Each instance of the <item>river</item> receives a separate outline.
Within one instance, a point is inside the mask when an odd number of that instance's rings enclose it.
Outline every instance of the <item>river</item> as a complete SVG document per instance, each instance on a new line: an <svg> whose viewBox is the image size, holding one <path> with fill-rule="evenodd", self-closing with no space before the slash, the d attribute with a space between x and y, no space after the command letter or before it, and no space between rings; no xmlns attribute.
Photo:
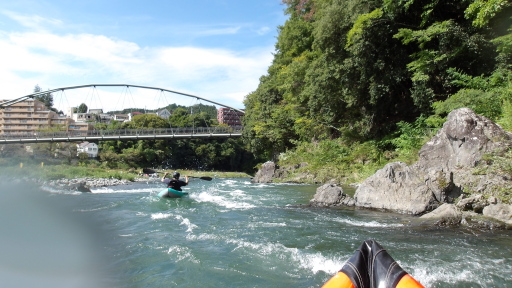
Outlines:
<svg viewBox="0 0 512 288"><path fill-rule="evenodd" d="M355 209L324 209L301 206L308 203L315 193L316 186L281 184L251 184L248 178L220 179L209 182L195 179L184 189L191 194L183 199L159 199L156 195L162 188L162 183L144 182L127 185L92 189L92 194L27 186L22 183L4 183L0 189L0 256L0 287L275 287L319 287L338 271L359 245L366 239L376 239L402 267L426 287L512 287L512 231L474 231L464 228L431 227L418 224L417 218L411 216Z"/></svg>

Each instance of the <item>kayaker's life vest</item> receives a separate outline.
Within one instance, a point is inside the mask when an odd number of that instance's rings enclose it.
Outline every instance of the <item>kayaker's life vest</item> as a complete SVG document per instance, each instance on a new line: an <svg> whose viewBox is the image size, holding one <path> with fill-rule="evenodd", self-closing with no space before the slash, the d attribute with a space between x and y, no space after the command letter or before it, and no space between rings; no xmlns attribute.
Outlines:
<svg viewBox="0 0 512 288"><path fill-rule="evenodd" d="M183 181L175 179L171 179L168 184L167 187L178 191L182 191L181 187L184 186L188 185Z"/></svg>

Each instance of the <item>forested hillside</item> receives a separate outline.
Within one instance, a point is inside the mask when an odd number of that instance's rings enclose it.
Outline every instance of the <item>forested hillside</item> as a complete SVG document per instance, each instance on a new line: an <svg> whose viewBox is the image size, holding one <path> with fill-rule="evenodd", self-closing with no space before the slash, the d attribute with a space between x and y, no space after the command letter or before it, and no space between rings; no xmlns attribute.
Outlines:
<svg viewBox="0 0 512 288"><path fill-rule="evenodd" d="M469 107L508 128L512 127L512 88L511 84L512 44L512 3L506 0L380 0L283 0L289 19L279 29L275 56L267 74L261 77L257 90L246 96L245 139L251 151L267 160L279 160L284 166L307 162L309 170L322 165L330 167L325 177L351 169L373 169L387 161L410 157L429 135L442 124L447 113L456 108Z"/></svg>

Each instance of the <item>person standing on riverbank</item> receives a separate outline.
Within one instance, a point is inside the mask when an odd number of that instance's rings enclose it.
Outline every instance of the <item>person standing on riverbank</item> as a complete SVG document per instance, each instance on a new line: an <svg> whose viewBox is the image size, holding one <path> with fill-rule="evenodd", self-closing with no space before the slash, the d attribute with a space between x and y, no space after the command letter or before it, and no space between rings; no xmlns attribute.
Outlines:
<svg viewBox="0 0 512 288"><path fill-rule="evenodd" d="M188 176L185 176L185 181L179 179L180 177L180 173L176 171L176 172L173 173L172 178L166 178L166 176L170 173L166 172L162 177L161 182L167 183L167 187L178 191L182 191L181 187L183 186L187 186L189 182Z"/></svg>

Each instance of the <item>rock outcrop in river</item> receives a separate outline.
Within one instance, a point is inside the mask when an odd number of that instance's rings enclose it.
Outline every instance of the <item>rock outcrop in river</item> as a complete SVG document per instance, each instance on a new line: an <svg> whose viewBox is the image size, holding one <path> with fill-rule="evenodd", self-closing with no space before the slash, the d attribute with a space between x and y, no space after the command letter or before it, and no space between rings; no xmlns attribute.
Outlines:
<svg viewBox="0 0 512 288"><path fill-rule="evenodd" d="M355 204L354 200L351 197L344 193L342 187L332 183L328 183L321 186L317 188L316 193L312 199L309 204L310 206L319 207L325 207L348 206L354 206Z"/></svg>
<svg viewBox="0 0 512 288"><path fill-rule="evenodd" d="M452 111L448 116L448 120L433 138L420 149L418 161L410 166L402 162L390 163L365 180L356 190L353 201L344 194L331 187L320 187L309 205L314 206L336 206L345 205L368 208L388 210L400 213L419 215L432 211L420 218L426 220L433 220L441 224L461 224L484 226L489 228L502 227L512 227L512 205L502 203L494 194L506 191L512 191L512 178L509 172L494 168L492 161L486 160L488 155L502 155L512 147L512 135L485 117L476 114L467 107Z"/></svg>
<svg viewBox="0 0 512 288"><path fill-rule="evenodd" d="M356 206L392 210L398 212L418 215L432 210L444 203L452 203L464 192L489 192L494 189L498 189L512 186L511 180L504 175L490 174L476 175L474 168L481 164L483 156L492 153L496 154L503 153L512 146L512 134L503 130L500 126L466 108L462 108L452 111L448 116L448 120L433 138L420 149L418 162L410 166L400 162L390 163L367 179L359 186L354 195Z"/></svg>
<svg viewBox="0 0 512 288"><path fill-rule="evenodd" d="M276 169L276 165L273 161L268 161L264 163L263 162L262 166L257 172L255 176L252 180L251 182L254 183L271 183L275 173Z"/></svg>

